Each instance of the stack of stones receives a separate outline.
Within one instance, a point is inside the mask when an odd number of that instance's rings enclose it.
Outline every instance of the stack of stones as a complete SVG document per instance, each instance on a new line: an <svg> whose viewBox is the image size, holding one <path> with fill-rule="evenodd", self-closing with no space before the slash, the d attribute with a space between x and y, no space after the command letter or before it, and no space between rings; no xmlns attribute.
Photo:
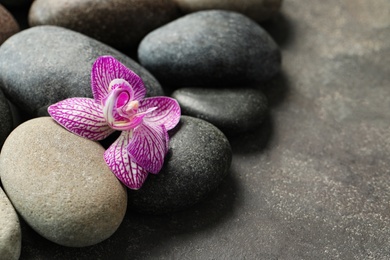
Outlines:
<svg viewBox="0 0 390 260"><path fill-rule="evenodd" d="M21 237L18 216L42 236L60 245L78 247L93 245L110 237L120 225L127 209L152 214L164 214L185 209L200 201L216 189L228 173L232 157L232 151L227 137L254 130L260 125L267 111L267 99L259 89L262 84L276 75L280 71L281 55L278 46L259 23L275 15L280 8L281 0L160 0L116 0L104 1L84 0L62 1L39 0L31 1L4 1L0 3L15 10L19 6L29 6L28 20L31 27L21 31L10 13L0 4L0 143L3 147L0 156L0 177L4 193L0 189L0 255L13 259L20 257ZM47 106L70 97L91 97L90 74L93 62L101 55L111 55L141 76L147 88L148 96L169 95L177 99L181 107L183 116L178 126L170 132L169 152L162 170L158 175L149 176L143 187L138 191L128 190L115 178L103 161L104 148L102 144L84 139L67 131L47 116ZM18 113L29 119L14 129L13 118L18 118ZM139 54L133 59L123 53L134 53L134 49ZM9 102L16 109L10 109Z"/></svg>

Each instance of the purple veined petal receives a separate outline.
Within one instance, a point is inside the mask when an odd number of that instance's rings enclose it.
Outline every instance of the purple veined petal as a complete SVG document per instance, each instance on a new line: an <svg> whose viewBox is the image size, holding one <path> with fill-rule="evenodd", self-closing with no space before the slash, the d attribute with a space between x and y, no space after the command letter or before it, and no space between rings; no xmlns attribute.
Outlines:
<svg viewBox="0 0 390 260"><path fill-rule="evenodd" d="M52 105L48 107L48 112L53 119L68 130L73 133L88 139L95 141L105 139L109 135L115 131L110 128L103 117L102 108L100 104L95 103L93 99L87 98L70 98Z"/></svg>
<svg viewBox="0 0 390 260"><path fill-rule="evenodd" d="M112 80L118 79L122 79L127 81L132 87L134 91L134 100L140 100L144 98L146 93L146 89L142 80L139 76L125 66L113 57L111 56L100 56L94 63L92 67L91 78L91 86L94 98L97 103L100 103L103 98L108 94L108 89Z"/></svg>
<svg viewBox="0 0 390 260"><path fill-rule="evenodd" d="M106 163L111 170L121 182L127 186L128 188L136 190L140 188L148 176L148 172L132 160L129 155L127 151L127 147L130 139L132 135L132 131L123 131L116 141L105 151L104 156Z"/></svg>
<svg viewBox="0 0 390 260"><path fill-rule="evenodd" d="M180 107L178 103L175 99L167 97L150 97L140 101L140 106L138 111L141 112L148 109L152 107L158 107L152 112L147 114L144 119L147 124L165 125L166 130L170 130L176 126L180 120L181 111Z"/></svg>
<svg viewBox="0 0 390 260"><path fill-rule="evenodd" d="M161 169L163 165L165 156L168 150L167 147L168 137L166 129L163 125L153 125L141 124L133 131L133 136L130 141L127 149L131 158L139 165L143 168L149 172L154 174L158 173Z"/></svg>

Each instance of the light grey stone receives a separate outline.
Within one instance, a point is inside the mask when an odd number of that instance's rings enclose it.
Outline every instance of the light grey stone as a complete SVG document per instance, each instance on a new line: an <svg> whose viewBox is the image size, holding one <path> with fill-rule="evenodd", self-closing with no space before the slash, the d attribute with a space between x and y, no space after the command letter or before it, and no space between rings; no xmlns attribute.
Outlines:
<svg viewBox="0 0 390 260"><path fill-rule="evenodd" d="M61 245L76 247L89 246L100 242L111 236L121 224L126 210L127 200L126 189L112 173L105 163L103 158L104 148L99 144L70 133L48 117L41 117L26 122L16 128L7 139L0 155L0 175L4 189L21 217L36 231L46 238Z"/></svg>
<svg viewBox="0 0 390 260"><path fill-rule="evenodd" d="M19 220L16 212L13 207L11 203L2 189L0 187L0 258L6 260L15 260L19 259L21 251L21 244L22 240L21 235L21 230Z"/></svg>

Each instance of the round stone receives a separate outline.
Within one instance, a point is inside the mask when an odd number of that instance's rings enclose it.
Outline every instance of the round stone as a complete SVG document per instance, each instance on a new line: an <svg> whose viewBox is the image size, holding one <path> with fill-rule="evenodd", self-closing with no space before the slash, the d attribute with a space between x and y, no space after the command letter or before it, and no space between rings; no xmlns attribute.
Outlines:
<svg viewBox="0 0 390 260"><path fill-rule="evenodd" d="M99 56L106 55L113 56L140 76L143 80L147 89L147 96L159 96L164 94L160 85L152 75L137 63L125 55L102 43L76 32L64 28L53 26L38 26L23 31L15 35L0 47L0 86L12 102L22 110L31 115L47 115L47 106L70 97L92 97L91 84L91 73L92 65Z"/></svg>
<svg viewBox="0 0 390 260"><path fill-rule="evenodd" d="M268 80L280 70L281 55L278 47L266 31L252 20L241 14L233 12L215 10L213 11L203 11L187 15L168 24L148 34L142 41L138 50L138 54L141 64L151 72L164 85L175 87L184 87L203 86L210 87L232 85L243 85Z"/></svg>
<svg viewBox="0 0 390 260"><path fill-rule="evenodd" d="M179 124L175 129L170 132L169 151L166 157L163 169L156 175L149 174L149 175L141 189L136 191L129 190L129 208L137 211L154 214L162 214L181 210L189 207L205 198L208 194L216 189L227 174L231 164L232 156L231 148L229 142L223 133L213 125L203 120L186 116L182 116Z"/></svg>
<svg viewBox="0 0 390 260"><path fill-rule="evenodd" d="M21 250L21 230L19 220L17 215L12 205L5 194L0 187L0 253L1 259L17 260L19 258Z"/></svg>
<svg viewBox="0 0 390 260"><path fill-rule="evenodd" d="M233 0L174 0L178 5L183 12L188 13L206 10L216 9L225 10L235 11L243 14L249 17L258 22L261 22L268 19L278 13L281 6L282 0L239 0L241 1Z"/></svg>
<svg viewBox="0 0 390 260"><path fill-rule="evenodd" d="M19 31L19 26L18 24L12 15L0 4L0 45L7 39L11 36Z"/></svg>
<svg viewBox="0 0 390 260"><path fill-rule="evenodd" d="M144 36L152 30L177 18L178 14L176 4L170 0L115 0L107 1L85 0L72 0L70 1L35 0L31 8L29 14L29 22L31 26L42 25L55 25L71 29L82 33L103 42L120 49L136 47Z"/></svg>
<svg viewBox="0 0 390 260"><path fill-rule="evenodd" d="M172 95L179 102L183 114L203 119L215 125L223 132L227 135L232 135L237 133L249 131L259 126L262 122L268 109L267 98L259 90L252 88L231 88L219 89L197 88L183 88L175 91Z"/></svg>
<svg viewBox="0 0 390 260"><path fill-rule="evenodd" d="M0 157L0 175L4 189L21 217L36 231L44 237L61 245L75 247L89 246L100 242L111 236L120 225L124 217L127 205L127 196L126 189L112 173L104 161L103 157L104 149L99 143L91 141L70 133L49 117L42 117L25 122L13 131L4 144Z"/></svg>

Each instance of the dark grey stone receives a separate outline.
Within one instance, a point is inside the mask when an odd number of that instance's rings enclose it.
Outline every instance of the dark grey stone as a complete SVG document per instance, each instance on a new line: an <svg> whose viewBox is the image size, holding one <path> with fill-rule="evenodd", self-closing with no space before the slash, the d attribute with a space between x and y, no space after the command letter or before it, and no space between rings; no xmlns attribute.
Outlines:
<svg viewBox="0 0 390 260"><path fill-rule="evenodd" d="M252 88L233 88L217 89L195 88L182 88L175 91L172 95L179 103L183 114L203 119L215 125L223 132L227 135L230 135L251 130L259 126L262 122L267 111L267 98L259 90Z"/></svg>
<svg viewBox="0 0 390 260"><path fill-rule="evenodd" d="M203 11L187 15L153 31L144 38L140 44L138 51L140 63L153 73L163 85L184 87L203 86L212 87L218 85L222 86L249 83L267 80L276 74L280 68L281 56L278 47L266 31L253 21L245 16L234 12L215 10L217 11Z"/></svg>
<svg viewBox="0 0 390 260"><path fill-rule="evenodd" d="M82 33L119 49L132 48L136 48L141 40L146 34L162 25L167 23L178 17L178 11L176 5L170 0L113 0L107 1L85 0L73 0L71 4L67 1L36 0L31 7L29 14L29 22L31 26L42 25L55 25L71 29Z"/></svg>
<svg viewBox="0 0 390 260"><path fill-rule="evenodd" d="M139 75L143 80L148 91L147 96L163 95L163 91L155 78L137 63L128 57L114 49L93 39L73 31L59 27L51 26L39 26L22 31L11 38L0 47L0 86L8 98L22 110L32 115L45 115L47 106L58 101L71 97L92 97L90 78L92 64L100 55L112 55Z"/></svg>
<svg viewBox="0 0 390 260"><path fill-rule="evenodd" d="M7 100L4 95L2 91L0 89L0 149L9 134L12 130L13 126L13 120L11 110Z"/></svg>
<svg viewBox="0 0 390 260"><path fill-rule="evenodd" d="M160 173L156 175L149 174L148 178L141 189L137 191L129 190L129 206L131 210L154 214L161 214L168 213L188 208L203 199L218 187L228 172L231 162L232 154L229 142L222 132L208 122L188 116L182 116L179 125L170 134L171 138L169 144L170 148L164 166Z"/></svg>

